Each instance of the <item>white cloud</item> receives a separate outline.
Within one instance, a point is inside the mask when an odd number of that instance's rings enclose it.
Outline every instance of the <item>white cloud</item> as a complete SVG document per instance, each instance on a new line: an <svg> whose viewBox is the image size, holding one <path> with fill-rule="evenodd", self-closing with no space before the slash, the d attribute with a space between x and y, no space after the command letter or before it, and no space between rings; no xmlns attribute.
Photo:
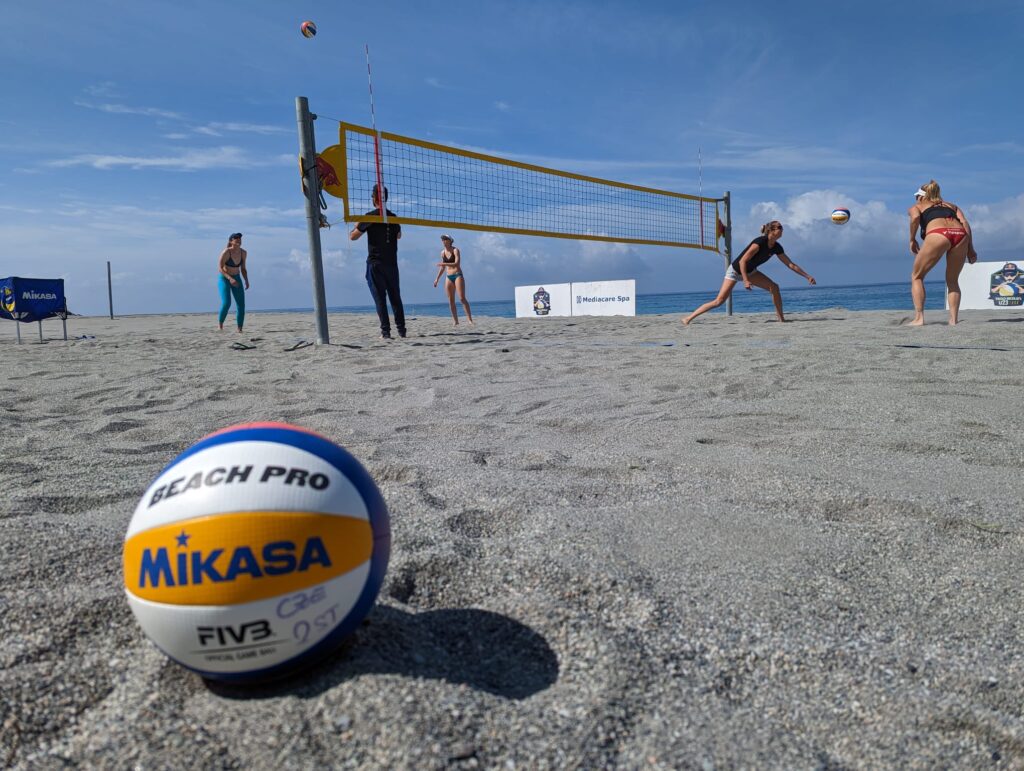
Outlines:
<svg viewBox="0 0 1024 771"><path fill-rule="evenodd" d="M511 106L505 101L498 100L494 104L495 109L501 112L508 112L511 110Z"/></svg>
<svg viewBox="0 0 1024 771"><path fill-rule="evenodd" d="M44 214L43 210L39 209L23 207L10 205L0 204L0 211L8 211L22 214L35 215Z"/></svg>
<svg viewBox="0 0 1024 771"><path fill-rule="evenodd" d="M839 191L826 189L810 191L790 198L783 203L771 201L755 204L746 216L734 217L733 244L734 255L738 256L748 241L759 234L762 223L774 220L781 221L785 229L782 239L788 253L798 261L800 253L828 259L834 257L846 259L855 255L866 257L889 255L903 247L908 239L906 213L891 211L880 201L860 201ZM851 220L845 225L836 225L830 220L831 211L840 205L851 210Z"/></svg>
<svg viewBox="0 0 1024 771"><path fill-rule="evenodd" d="M203 126L196 127L192 130L196 133L212 136L221 136L224 132L247 133L252 133L264 135L292 133L295 129L283 126L232 122L212 122Z"/></svg>
<svg viewBox="0 0 1024 771"><path fill-rule="evenodd" d="M346 248L340 249L321 248L321 254L325 275L338 275L361 271L364 267L365 261L365 256L358 256L354 250ZM309 251L294 248L289 251L287 260L300 274L307 275L311 272Z"/></svg>
<svg viewBox="0 0 1024 771"><path fill-rule="evenodd" d="M901 255L908 258L909 222L905 209L891 210L881 201L862 201L836 190L812 190L781 202L768 201L755 204L747 214L734 212L733 247L736 256L750 239L758 235L761 224L774 219L780 220L786 228L782 240L788 252L799 261L797 255L806 254L826 260L890 260ZM1019 244L1024 241L1024 194L998 202L963 206L972 228L977 248L984 260L986 252L996 259L1008 258L1019 252ZM850 208L852 216L847 225L835 226L830 219L831 211L838 206Z"/></svg>
<svg viewBox="0 0 1024 771"><path fill-rule="evenodd" d="M503 234L485 232L474 237L472 251L484 258L492 269L501 267L505 265L542 264L545 259L543 255L533 250L522 248L511 243L509 237Z"/></svg>
<svg viewBox="0 0 1024 771"><path fill-rule="evenodd" d="M223 146L216 148L185 150L176 155L164 156L143 156L83 154L64 159L47 162L47 166L59 168L78 166L86 166L102 170L115 168L144 169L159 169L173 171L195 171L230 168L240 169L281 164L285 155L272 158L254 157L241 148L233 146Z"/></svg>
<svg viewBox="0 0 1024 771"><path fill-rule="evenodd" d="M85 87L84 91L91 97L103 99L113 99L120 98L120 94L116 91L116 84L112 81L106 81L94 84Z"/></svg>
<svg viewBox="0 0 1024 771"><path fill-rule="evenodd" d="M1024 240L1024 193L1016 197L990 204L982 204L971 206L965 212L972 227L979 253L983 253L986 248L990 248L1008 252L1019 251Z"/></svg>
<svg viewBox="0 0 1024 771"><path fill-rule="evenodd" d="M184 120L184 116L179 113L154 107L133 107L125 105L108 103L100 104L96 104L80 100L75 100L74 104L78 106L114 114L119 114L140 115L144 116L175 120Z"/></svg>
<svg viewBox="0 0 1024 771"><path fill-rule="evenodd" d="M1017 142L1008 141L993 143L970 145L947 152L946 155L953 156L974 152L991 152L1015 154L1015 155L1024 154L1024 145Z"/></svg>

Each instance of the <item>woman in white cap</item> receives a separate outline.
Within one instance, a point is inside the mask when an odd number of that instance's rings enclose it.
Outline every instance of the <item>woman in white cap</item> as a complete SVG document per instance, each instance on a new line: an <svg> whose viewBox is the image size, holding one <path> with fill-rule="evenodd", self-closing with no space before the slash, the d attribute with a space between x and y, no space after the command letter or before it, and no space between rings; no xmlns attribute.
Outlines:
<svg viewBox="0 0 1024 771"><path fill-rule="evenodd" d="M910 325L919 326L924 324L925 289L924 278L942 257L946 257L946 281L950 325L957 325L961 295L958 279L966 260L973 264L978 258L973 246L971 229L966 217L958 206L942 199L939 184L932 179L915 193L916 203L907 210L910 220L910 250L915 256L911 278L911 290L915 313ZM922 243L918 245L917 236L919 229L922 237Z"/></svg>
<svg viewBox="0 0 1024 771"><path fill-rule="evenodd" d="M465 280L461 268L461 254L459 249L455 247L451 236L447 234L441 235L442 249L440 257L441 261L437 263L439 270L433 286L437 286L443 274L447 271L445 287L453 320L455 326L459 324L457 311L455 303L455 292L458 291L459 297L469 323L473 324L470 306L465 296Z"/></svg>

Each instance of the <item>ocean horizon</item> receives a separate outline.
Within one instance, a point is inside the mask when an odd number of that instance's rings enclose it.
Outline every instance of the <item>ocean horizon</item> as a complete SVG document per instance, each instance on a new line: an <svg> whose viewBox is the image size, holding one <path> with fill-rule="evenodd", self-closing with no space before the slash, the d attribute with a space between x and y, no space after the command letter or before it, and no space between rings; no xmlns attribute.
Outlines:
<svg viewBox="0 0 1024 771"><path fill-rule="evenodd" d="M853 285L782 287L784 313L814 312L832 308L860 311L885 310L913 310L909 281ZM687 313L716 296L716 290L638 294L636 300L636 314L641 315ZM773 312L771 297L767 292L756 288L748 292L739 286L732 294L735 314ZM515 300L475 300L470 296L469 301L474 315L508 318L515 318ZM446 302L404 302L406 317L423 316L450 316L449 306ZM944 281L926 282L926 310L942 310L945 306ZM329 313L376 313L372 304L353 306L328 306ZM312 306L301 307L249 310L250 313L312 313ZM710 313L725 313L724 305ZM458 305L460 319L464 313Z"/></svg>

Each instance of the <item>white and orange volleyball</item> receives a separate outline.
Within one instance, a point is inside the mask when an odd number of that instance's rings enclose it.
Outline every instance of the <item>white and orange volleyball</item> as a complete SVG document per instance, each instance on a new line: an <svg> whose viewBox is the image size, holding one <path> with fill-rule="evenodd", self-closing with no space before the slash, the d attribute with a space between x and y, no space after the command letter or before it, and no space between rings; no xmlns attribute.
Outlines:
<svg viewBox="0 0 1024 771"><path fill-rule="evenodd" d="M245 682L275 677L310 663L328 653L357 626L373 606L385 574L390 551L389 516L381 494L370 475L352 455L325 437L295 426L279 423L256 423L230 427L207 436L178 456L149 486L133 514L125 540L123 558L125 588L130 607L148 637L173 660L207 678Z"/></svg>

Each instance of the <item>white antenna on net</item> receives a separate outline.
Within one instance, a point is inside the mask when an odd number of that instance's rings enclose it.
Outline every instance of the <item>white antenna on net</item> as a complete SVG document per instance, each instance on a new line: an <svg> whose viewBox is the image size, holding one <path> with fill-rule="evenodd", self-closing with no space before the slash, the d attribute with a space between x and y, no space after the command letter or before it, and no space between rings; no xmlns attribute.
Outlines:
<svg viewBox="0 0 1024 771"><path fill-rule="evenodd" d="M704 205L702 191L702 150L700 146L698 146L698 190L699 194L700 230L700 236L701 246L704 247Z"/></svg>
<svg viewBox="0 0 1024 771"><path fill-rule="evenodd" d="M378 198L378 206L385 224L387 224L387 209L385 200L382 169L380 134L376 128L373 89L368 44L364 44L367 65L369 94L371 114L371 126L374 133L374 148Z"/></svg>

